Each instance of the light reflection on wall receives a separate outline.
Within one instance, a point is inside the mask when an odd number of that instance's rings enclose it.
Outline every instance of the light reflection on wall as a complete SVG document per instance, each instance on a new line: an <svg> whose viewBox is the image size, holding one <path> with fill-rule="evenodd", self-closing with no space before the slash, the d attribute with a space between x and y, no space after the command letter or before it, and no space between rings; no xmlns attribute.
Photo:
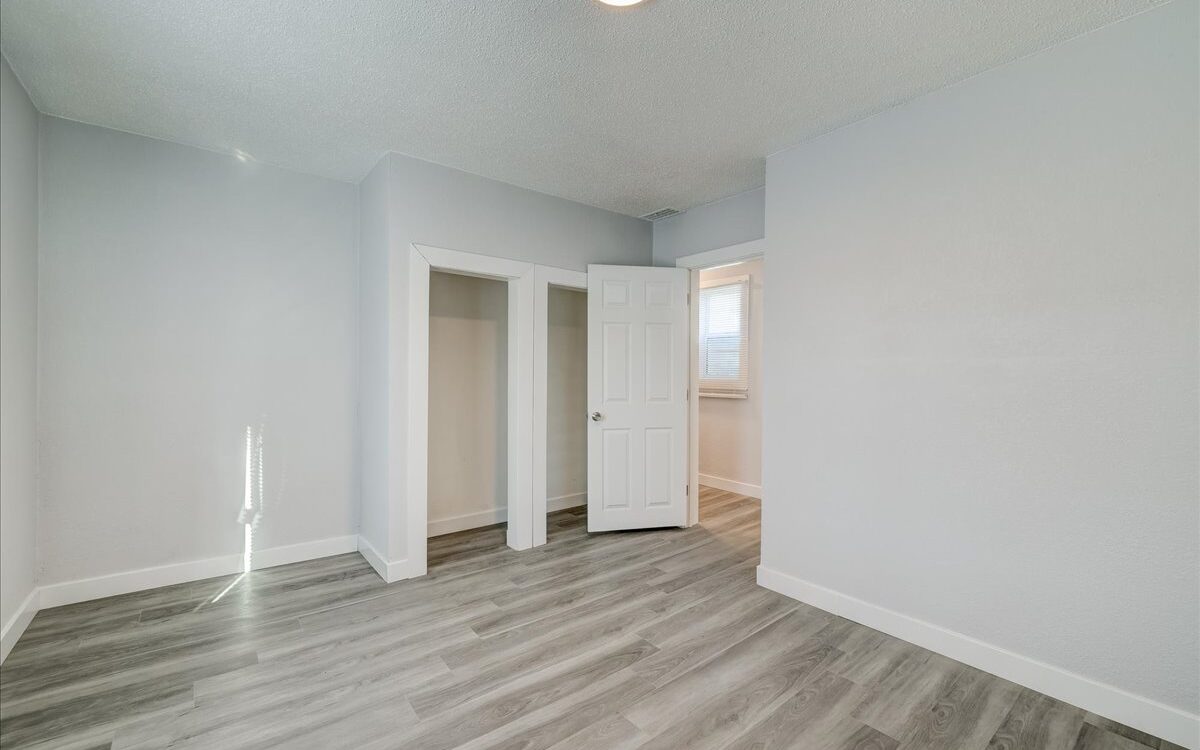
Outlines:
<svg viewBox="0 0 1200 750"><path fill-rule="evenodd" d="M238 521L243 527L242 572L208 603L216 603L243 581L253 568L254 535L263 517L264 502L264 464L263 459L264 429L261 424L256 431L252 425L247 425L245 431L244 493L238 515Z"/></svg>
<svg viewBox="0 0 1200 750"><path fill-rule="evenodd" d="M243 573L249 573L253 568L254 534L262 518L264 505L264 442L262 425L256 430L250 425L246 426L246 438L245 483L242 509L239 515L239 521L243 526Z"/></svg>

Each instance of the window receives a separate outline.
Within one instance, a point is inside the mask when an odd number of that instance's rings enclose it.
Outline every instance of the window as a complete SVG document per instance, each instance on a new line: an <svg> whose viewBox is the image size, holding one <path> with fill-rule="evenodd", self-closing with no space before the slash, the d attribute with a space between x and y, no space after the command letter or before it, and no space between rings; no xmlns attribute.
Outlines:
<svg viewBox="0 0 1200 750"><path fill-rule="evenodd" d="M746 398L748 386L748 334L749 276L735 276L701 282L700 292L699 329L700 395L730 398Z"/></svg>

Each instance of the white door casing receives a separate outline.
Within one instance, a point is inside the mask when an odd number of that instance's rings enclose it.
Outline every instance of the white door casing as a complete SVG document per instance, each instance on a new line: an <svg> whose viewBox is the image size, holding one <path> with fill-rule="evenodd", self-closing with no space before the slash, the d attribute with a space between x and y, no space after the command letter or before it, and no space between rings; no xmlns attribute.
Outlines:
<svg viewBox="0 0 1200 750"><path fill-rule="evenodd" d="M588 265L588 408L588 531L683 526L688 524L688 409L689 359L688 272L679 268Z"/></svg>
<svg viewBox="0 0 1200 750"><path fill-rule="evenodd" d="M388 417L390 425L405 425L405 460L394 472L405 477L404 484L393 489L391 503L405 522L407 559L393 560L375 553L369 560L387 582L427 574L429 303L429 275L434 269L505 281L508 286L508 354L507 433L508 444L507 481L507 545L516 550L531 548L533 535L532 499L533 437L533 339L534 265L525 262L413 243L408 255L407 399L396 399L391 406L396 412Z"/></svg>
<svg viewBox="0 0 1200 750"><path fill-rule="evenodd" d="M697 489L689 498L688 526L699 523L699 358L699 310L690 310L689 385L691 392L698 395L689 402L689 484ZM689 291L693 299L698 299L701 270L706 268L765 257L766 240L755 240L747 242L676 258L676 266L690 272ZM766 403L765 391L758 397ZM764 421L769 418L764 409Z"/></svg>

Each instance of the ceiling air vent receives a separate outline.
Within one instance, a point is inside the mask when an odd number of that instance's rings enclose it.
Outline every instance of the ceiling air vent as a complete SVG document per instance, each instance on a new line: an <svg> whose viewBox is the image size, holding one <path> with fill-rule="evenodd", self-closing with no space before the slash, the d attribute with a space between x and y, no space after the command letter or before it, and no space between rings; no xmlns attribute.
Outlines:
<svg viewBox="0 0 1200 750"><path fill-rule="evenodd" d="M663 208L642 216L641 218L652 222L679 214L681 211L671 208Z"/></svg>

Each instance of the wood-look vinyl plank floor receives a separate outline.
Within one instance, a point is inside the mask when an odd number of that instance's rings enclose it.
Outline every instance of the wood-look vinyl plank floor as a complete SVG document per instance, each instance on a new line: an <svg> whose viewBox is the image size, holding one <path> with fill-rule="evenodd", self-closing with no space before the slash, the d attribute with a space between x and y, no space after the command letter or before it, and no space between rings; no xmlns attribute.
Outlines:
<svg viewBox="0 0 1200 750"><path fill-rule="evenodd" d="M505 547L503 526L465 531L429 540L429 576L388 585L356 553L41 611L0 669L0 747L69 750L195 748L363 748L369 750L617 750L651 749L958 750L1174 750L1168 743L757 586L759 502L733 493L702 488L700 526L688 529L588 534L582 508L551 514L548 545L519 554Z"/></svg>

